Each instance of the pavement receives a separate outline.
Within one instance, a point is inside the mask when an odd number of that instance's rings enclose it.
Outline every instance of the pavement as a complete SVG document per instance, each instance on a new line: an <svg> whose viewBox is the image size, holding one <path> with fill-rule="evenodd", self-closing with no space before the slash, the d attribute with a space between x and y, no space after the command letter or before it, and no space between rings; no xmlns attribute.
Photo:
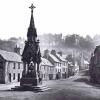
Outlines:
<svg viewBox="0 0 100 100"><path fill-rule="evenodd" d="M39 92L35 93L34 91L12 91L6 90L12 86L16 85L16 84L12 84L14 85L9 84L5 86L6 85L1 85L0 88L0 100L100 100L100 85L98 84L94 84L90 83L88 73L88 71L80 71L82 72L78 72L80 73L72 77L66 79L56 80L45 81L42 83L51 89L48 90L43 92ZM20 84L18 83L17 83L18 86Z"/></svg>
<svg viewBox="0 0 100 100"><path fill-rule="evenodd" d="M14 83L4 84L0 84L0 91L5 90L11 90L11 88L14 88L16 86L20 86L20 85L19 81L18 83Z"/></svg>

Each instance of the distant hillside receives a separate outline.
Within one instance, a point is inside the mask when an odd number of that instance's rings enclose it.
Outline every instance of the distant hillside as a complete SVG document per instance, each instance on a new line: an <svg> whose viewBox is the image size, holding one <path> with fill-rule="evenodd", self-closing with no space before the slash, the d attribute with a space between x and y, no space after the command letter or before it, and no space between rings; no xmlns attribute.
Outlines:
<svg viewBox="0 0 100 100"><path fill-rule="evenodd" d="M13 37L7 40L0 40L0 49L5 50L10 52L14 52L14 47L15 49L16 45L21 48L21 53L24 46L24 39L20 38L17 38Z"/></svg>
<svg viewBox="0 0 100 100"><path fill-rule="evenodd" d="M58 52L58 51L62 51L64 55L65 54L72 54L76 56L81 54L82 52L87 59L91 54L91 51L92 53L95 47L95 40L97 39L93 39L89 36L83 37L79 35L75 34L70 35L66 35L64 38L62 35L63 34L43 34L45 35L38 36L38 37L40 41L40 47L42 54L44 50L47 49L51 50L54 49ZM24 46L25 39L12 37L13 38L11 38L7 40L0 40L0 49L13 52L16 45L20 47L21 49L21 53L22 53Z"/></svg>
<svg viewBox="0 0 100 100"><path fill-rule="evenodd" d="M42 49L52 49L53 48L59 51L59 50L64 51L65 51L65 53L72 49L82 50L85 51L83 50L88 51L90 52L93 48L94 49L95 46L94 45L93 39L89 36L86 36L85 38L79 35L75 34L71 35L67 35L64 37L62 37L62 34L53 34L55 35L51 34L45 34L40 36L39 37L40 41L40 45Z"/></svg>
<svg viewBox="0 0 100 100"><path fill-rule="evenodd" d="M93 39L95 46L100 45L100 35L95 35Z"/></svg>

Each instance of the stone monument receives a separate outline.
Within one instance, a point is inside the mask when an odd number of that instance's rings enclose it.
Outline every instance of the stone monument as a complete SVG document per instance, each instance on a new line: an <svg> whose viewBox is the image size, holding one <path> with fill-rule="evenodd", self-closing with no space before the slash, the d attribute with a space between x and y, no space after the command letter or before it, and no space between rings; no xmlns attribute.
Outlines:
<svg viewBox="0 0 100 100"><path fill-rule="evenodd" d="M22 91L20 90L24 91L23 90L42 91L48 90L49 88L42 84L42 78L39 76L41 76L39 72L40 70L39 71L39 67L41 60L41 56L39 44L39 40L37 38L37 34L34 22L33 11L34 8L36 8L32 3L31 7L29 7L31 10L31 16L30 23L27 34L27 41L25 41L25 46L22 54L23 68L24 66L23 70L22 77L20 80L20 86L14 86L16 87L11 89L14 90L15 90Z"/></svg>
<svg viewBox="0 0 100 100"><path fill-rule="evenodd" d="M41 61L41 56L39 44L39 40L37 40L37 34L34 22L33 12L34 8L36 8L32 3L31 7L29 7L31 10L31 16L30 23L27 34L27 41L25 41L25 45L22 55L22 59L24 67L21 80L20 81L20 85L23 86L36 86L40 84L42 80L41 80L39 72L39 65Z"/></svg>

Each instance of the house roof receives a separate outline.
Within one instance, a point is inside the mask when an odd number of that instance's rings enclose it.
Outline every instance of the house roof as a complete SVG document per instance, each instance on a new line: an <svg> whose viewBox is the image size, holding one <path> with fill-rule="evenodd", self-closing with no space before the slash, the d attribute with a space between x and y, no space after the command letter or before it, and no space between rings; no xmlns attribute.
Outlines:
<svg viewBox="0 0 100 100"><path fill-rule="evenodd" d="M72 64L73 63L68 61L68 64L71 66L75 66Z"/></svg>
<svg viewBox="0 0 100 100"><path fill-rule="evenodd" d="M84 59L84 64L89 64L89 62L85 60Z"/></svg>
<svg viewBox="0 0 100 100"><path fill-rule="evenodd" d="M50 54L49 55L54 61L55 62L60 62L54 55Z"/></svg>
<svg viewBox="0 0 100 100"><path fill-rule="evenodd" d="M57 55L57 58L58 56L60 60L66 62L68 60L66 60L61 56L59 54L55 54Z"/></svg>
<svg viewBox="0 0 100 100"><path fill-rule="evenodd" d="M64 54L62 56L65 60L67 56L68 55Z"/></svg>
<svg viewBox="0 0 100 100"><path fill-rule="evenodd" d="M52 63L48 60L44 58L40 58L42 59L41 65L44 65L53 66L53 64L50 64Z"/></svg>
<svg viewBox="0 0 100 100"><path fill-rule="evenodd" d="M0 50L0 54L5 60L10 61L19 62L23 62L21 60L21 56L16 53L12 52L4 51L5 50Z"/></svg>

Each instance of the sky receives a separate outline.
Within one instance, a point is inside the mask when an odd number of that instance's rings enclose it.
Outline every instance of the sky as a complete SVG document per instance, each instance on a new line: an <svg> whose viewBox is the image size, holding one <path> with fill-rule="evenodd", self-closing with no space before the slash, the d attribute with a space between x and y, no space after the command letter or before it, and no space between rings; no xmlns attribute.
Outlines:
<svg viewBox="0 0 100 100"><path fill-rule="evenodd" d="M48 33L58 34L61 33L64 35L71 34L78 34L82 36L90 35L92 37L97 34L100 34L100 0L1 0L0 3L0 38L3 39L7 39L11 37L19 37L26 38L27 30L29 26L30 18L31 14L31 10L29 8L32 2L36 7L34 10L34 14L35 26L37 30L37 34L40 35Z"/></svg>

